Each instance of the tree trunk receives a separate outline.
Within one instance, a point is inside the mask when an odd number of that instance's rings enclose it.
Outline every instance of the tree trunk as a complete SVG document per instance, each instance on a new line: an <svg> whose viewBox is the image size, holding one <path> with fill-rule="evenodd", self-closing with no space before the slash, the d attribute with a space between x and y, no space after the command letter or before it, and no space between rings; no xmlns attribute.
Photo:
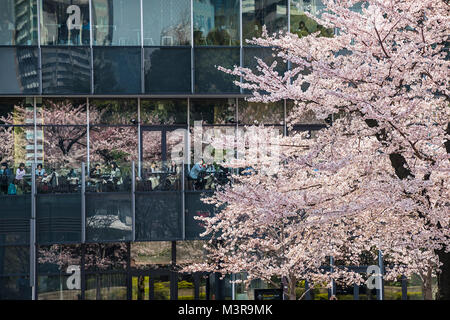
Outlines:
<svg viewBox="0 0 450 320"><path fill-rule="evenodd" d="M427 273L423 277L422 290L424 298L424 300L431 300L433 299L432 292L432 271L430 268Z"/></svg>
<svg viewBox="0 0 450 320"><path fill-rule="evenodd" d="M438 253L440 262L444 263L443 264L441 268L441 272L438 276L438 292L437 299L440 300L450 300L450 253L446 253L443 251L439 251Z"/></svg>

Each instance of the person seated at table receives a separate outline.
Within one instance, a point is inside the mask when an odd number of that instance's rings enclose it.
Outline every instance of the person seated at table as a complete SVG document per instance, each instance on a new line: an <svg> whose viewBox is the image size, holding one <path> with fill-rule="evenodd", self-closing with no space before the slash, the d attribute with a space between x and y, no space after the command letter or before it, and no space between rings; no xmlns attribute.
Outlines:
<svg viewBox="0 0 450 320"><path fill-rule="evenodd" d="M193 180L195 180L193 185L194 189L202 189L204 184L204 179L203 179L206 173L206 167L207 167L205 162L202 158L202 160L198 162L193 166L189 172L188 177Z"/></svg>
<svg viewBox="0 0 450 320"><path fill-rule="evenodd" d="M171 162L170 168L169 166L168 171L173 174L177 174L180 173L180 169L179 167L173 159Z"/></svg>
<svg viewBox="0 0 450 320"><path fill-rule="evenodd" d="M6 162L2 162L4 163L1 163L0 172L0 192L6 194L8 194L8 189L11 179L12 172L11 171L8 167L8 165Z"/></svg>
<svg viewBox="0 0 450 320"><path fill-rule="evenodd" d="M43 167L42 164L38 164L36 169L35 171L35 175L42 178L42 177L46 177L47 175L46 171Z"/></svg>
<svg viewBox="0 0 450 320"><path fill-rule="evenodd" d="M17 184L23 192L25 189L25 182L24 177L26 173L25 166L25 164L24 163L20 163L18 169L17 167L15 179L17 183Z"/></svg>
<svg viewBox="0 0 450 320"><path fill-rule="evenodd" d="M120 169L119 168L116 163L117 162L112 162L111 165L110 177L109 181L111 181L117 185L121 185L123 182Z"/></svg>
<svg viewBox="0 0 450 320"><path fill-rule="evenodd" d="M93 184L95 184L96 187L96 191L99 192L101 191L101 183L103 182L102 175L102 171L100 166L101 165L97 163L94 168L91 169L89 177Z"/></svg>

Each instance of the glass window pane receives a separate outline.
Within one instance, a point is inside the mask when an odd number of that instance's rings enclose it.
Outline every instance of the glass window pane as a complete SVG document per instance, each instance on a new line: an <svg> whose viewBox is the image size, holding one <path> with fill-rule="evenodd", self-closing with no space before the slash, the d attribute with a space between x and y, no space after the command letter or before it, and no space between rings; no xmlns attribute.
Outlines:
<svg viewBox="0 0 450 320"><path fill-rule="evenodd" d="M131 267L137 269L153 269L170 265L172 262L172 249L170 241L159 241L155 242L131 242Z"/></svg>
<svg viewBox="0 0 450 320"><path fill-rule="evenodd" d="M72 287L71 283L72 281L72 276L69 274L63 274L55 276L38 275L38 300L81 300L81 287L77 288Z"/></svg>
<svg viewBox="0 0 450 320"><path fill-rule="evenodd" d="M93 50L94 67L94 92L97 94L105 94L122 93L124 94L141 93L141 48L135 48L131 47L127 48L117 47L110 47L106 48L96 47Z"/></svg>
<svg viewBox="0 0 450 320"><path fill-rule="evenodd" d="M117 243L104 243L86 244L85 251L85 266L86 272L105 271L124 271L127 265L128 255L127 244L124 242Z"/></svg>
<svg viewBox="0 0 450 320"><path fill-rule="evenodd" d="M82 253L80 245L65 245L56 244L47 246L39 245L37 255L38 256L37 263L37 269L39 274L52 274L65 273L68 267L73 265L80 266L81 262L81 257Z"/></svg>
<svg viewBox="0 0 450 320"><path fill-rule="evenodd" d="M236 113L236 99L232 98L227 99L205 99L191 100L190 109L190 124L193 125L195 121L202 121L203 124L226 124L235 123Z"/></svg>
<svg viewBox="0 0 450 320"><path fill-rule="evenodd" d="M141 99L140 114L141 124L187 124L187 99L176 99L171 100L155 99Z"/></svg>
<svg viewBox="0 0 450 320"><path fill-rule="evenodd" d="M242 12L243 34L243 39L251 39L254 37L259 38L262 33L262 27L265 25L269 34L271 34L280 31L287 31L287 0L242 0Z"/></svg>
<svg viewBox="0 0 450 320"><path fill-rule="evenodd" d="M29 277L27 276L15 276L13 277L0 277L0 300L31 300L32 296Z"/></svg>
<svg viewBox="0 0 450 320"><path fill-rule="evenodd" d="M240 88L234 84L234 81L239 81L239 77L233 76L217 69L217 66L221 66L225 68L231 68L240 65L240 48L196 48L195 51L194 60L195 72L195 93L240 93Z"/></svg>
<svg viewBox="0 0 450 320"><path fill-rule="evenodd" d="M144 45L149 46L163 46L186 45L190 45L191 39L191 32L190 28L191 14L190 10L191 6L191 0L143 0L143 19L144 41Z"/></svg>
<svg viewBox="0 0 450 320"><path fill-rule="evenodd" d="M257 69L258 63L257 58L261 59L261 60L270 67L275 60L277 62L277 66L275 67L275 71L277 71L279 75L283 75L286 70L287 72L287 64L281 58L272 56L276 52L271 49L273 48L261 47L244 47L243 59L244 67L249 68L256 74L261 73Z"/></svg>
<svg viewBox="0 0 450 320"><path fill-rule="evenodd" d="M238 109L239 124L257 125L261 124L270 125L283 125L284 121L284 101L269 103L249 102L245 100L240 99L238 103Z"/></svg>
<svg viewBox="0 0 450 320"><path fill-rule="evenodd" d="M50 98L42 99L42 103L37 106L37 124L48 125L86 125L87 121L87 103L86 99L80 99Z"/></svg>
<svg viewBox="0 0 450 320"><path fill-rule="evenodd" d="M305 11L319 17L322 11L323 11L324 7L323 3L319 0L291 0L290 15L290 32L296 34L300 37L306 36L310 34L315 32L320 31L319 36L323 36L330 37L334 34L332 29L327 29L310 18L305 15Z"/></svg>
<svg viewBox="0 0 450 320"><path fill-rule="evenodd" d="M126 125L130 125L134 124L133 120L137 122L137 99L91 99L89 105L89 112L90 124Z"/></svg>
<svg viewBox="0 0 450 320"><path fill-rule="evenodd" d="M145 88L146 93L191 93L191 49L171 48L144 48L144 66Z"/></svg>
<svg viewBox="0 0 450 320"><path fill-rule="evenodd" d="M39 83L38 58L38 51L36 47L22 47L16 48L8 47L0 48L0 59L2 67L0 74L0 94L14 94L35 93L39 93Z"/></svg>
<svg viewBox="0 0 450 320"><path fill-rule="evenodd" d="M0 275L17 274L28 274L30 266L29 261L30 256L29 247L17 246L0 246Z"/></svg>
<svg viewBox="0 0 450 320"><path fill-rule="evenodd" d="M52 243L73 242L77 242L81 241L81 194L38 194L36 203L38 243Z"/></svg>
<svg viewBox="0 0 450 320"><path fill-rule="evenodd" d="M102 167L115 162L119 167L123 177L121 178L124 179L124 174L129 174L129 170L126 172L122 172L126 168L130 168L131 164L131 161L138 161L138 135L137 128L132 126L92 126L90 129L90 154L91 170L94 170L94 163L99 163ZM112 169L109 166L102 168L102 171L108 172Z"/></svg>
<svg viewBox="0 0 450 320"><path fill-rule="evenodd" d="M89 0L41 0L41 8L42 12L41 19L41 45L90 45Z"/></svg>
<svg viewBox="0 0 450 320"><path fill-rule="evenodd" d="M122 193L97 193L93 192L86 195L86 239L91 242L108 241L124 241L131 240L132 236L132 224L131 201L131 195Z"/></svg>
<svg viewBox="0 0 450 320"><path fill-rule="evenodd" d="M2 204L2 211L0 217L0 245L11 245L15 244L26 245L29 241L30 222L31 212L31 199L30 195L5 195L2 191L0 194L0 200Z"/></svg>
<svg viewBox="0 0 450 320"><path fill-rule="evenodd" d="M176 253L177 257L176 259L177 265L187 265L197 263L202 263L206 261L206 256L205 251L203 247L206 242L198 240L194 240L190 241L177 241L177 248Z"/></svg>
<svg viewBox="0 0 450 320"><path fill-rule="evenodd" d="M96 274L94 275L86 275L86 283L85 300L127 300L127 274Z"/></svg>
<svg viewBox="0 0 450 320"><path fill-rule="evenodd" d="M194 45L220 45L235 46L240 44L240 32L239 28L240 22L239 16L240 8L240 0L234 0L224 1L222 0L194 0Z"/></svg>
<svg viewBox="0 0 450 320"><path fill-rule="evenodd" d="M182 218L181 195L177 192L154 192L150 195L147 193L136 194L136 240L174 240L182 238Z"/></svg>
<svg viewBox="0 0 450 320"><path fill-rule="evenodd" d="M33 125L34 113L33 98L0 98L0 125Z"/></svg>
<svg viewBox="0 0 450 320"><path fill-rule="evenodd" d="M185 198L186 203L186 207L185 236L186 240L195 240L203 238L199 235L205 231L204 224L200 221L193 218L198 216L205 217L210 217L214 216L216 209L214 205L204 203L201 199L211 194L202 193L202 192L191 191L186 193Z"/></svg>
<svg viewBox="0 0 450 320"><path fill-rule="evenodd" d="M30 45L37 44L37 8L35 0L27 0L23 1L11 0L2 0L0 3L0 45Z"/></svg>
<svg viewBox="0 0 450 320"><path fill-rule="evenodd" d="M42 72L43 94L59 94L66 93L70 94L83 93L91 93L91 60L90 49L86 47L73 47L69 48L61 47L42 47Z"/></svg>
<svg viewBox="0 0 450 320"><path fill-rule="evenodd" d="M92 7L93 31L93 45L140 45L141 40L140 23L140 0L92 0Z"/></svg>

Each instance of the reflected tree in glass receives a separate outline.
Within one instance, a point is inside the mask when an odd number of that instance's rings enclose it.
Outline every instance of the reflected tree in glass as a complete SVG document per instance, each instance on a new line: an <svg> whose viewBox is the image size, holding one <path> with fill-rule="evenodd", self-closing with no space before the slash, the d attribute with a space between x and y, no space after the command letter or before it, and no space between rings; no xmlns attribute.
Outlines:
<svg viewBox="0 0 450 320"><path fill-rule="evenodd" d="M288 19L287 14L287 0L242 0L242 12L243 34L243 39L251 39L254 37L259 38L262 34L262 27L265 25L269 34L281 31L287 31L287 23Z"/></svg>
<svg viewBox="0 0 450 320"><path fill-rule="evenodd" d="M323 26L319 24L313 19L307 16L304 12L307 12L315 16L320 16L324 8L323 3L319 0L292 0L290 10L290 32L296 34L300 37L306 36L312 33L316 32L320 32L319 36L328 37L333 37L333 29L328 29Z"/></svg>
<svg viewBox="0 0 450 320"><path fill-rule="evenodd" d="M237 0L221 1L223 0L194 0L194 45L219 45L236 46L240 44L240 32L239 28L240 22L239 16L240 8L240 2Z"/></svg>
<svg viewBox="0 0 450 320"><path fill-rule="evenodd" d="M175 46L190 45L191 34L190 27L191 14L190 9L191 5L189 0L143 0L143 18L144 46Z"/></svg>

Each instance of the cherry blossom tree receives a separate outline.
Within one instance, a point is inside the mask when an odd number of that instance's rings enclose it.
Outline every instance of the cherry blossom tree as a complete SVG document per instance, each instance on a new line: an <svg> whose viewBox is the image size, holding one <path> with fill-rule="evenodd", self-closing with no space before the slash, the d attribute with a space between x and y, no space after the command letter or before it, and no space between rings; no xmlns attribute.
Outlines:
<svg viewBox="0 0 450 320"><path fill-rule="evenodd" d="M207 201L227 207L214 218L204 218L207 234L219 235L217 244L209 246L211 263L190 267L194 269L209 268L224 273L246 271L250 278L269 279L273 276L286 277L290 289L298 279L328 278L348 284L361 282L361 278L344 268L336 267L335 274L322 272L318 268L326 256L332 256L344 265L362 265L362 256L382 252L385 259L385 279L396 279L401 275L418 274L422 279L425 299L431 299L431 278L434 273L439 275L440 298L449 299L450 237L450 197L448 176L450 169L450 114L447 76L449 65L446 47L448 40L448 3L444 1L370 0L363 3L361 12L352 11L355 0L324 0L325 8L320 17L312 17L322 26L336 30L335 37L321 37L319 32L301 37L295 34L264 34L260 39L254 39L249 43L274 48L274 56L290 63L292 69L282 74L275 70L277 63L266 64L259 58L256 72L247 68L219 69L244 80L235 84L252 92L250 101L271 102L287 99L295 101L295 107L289 117L291 124L297 123L305 112L313 112L319 121L333 116L333 124L319 132L316 139L304 139L305 135L299 134L280 140L282 162L276 172L260 170L250 176L236 177L236 184L219 192ZM264 164L257 160L254 153L239 163L256 168ZM287 292L293 298L292 289Z"/></svg>

